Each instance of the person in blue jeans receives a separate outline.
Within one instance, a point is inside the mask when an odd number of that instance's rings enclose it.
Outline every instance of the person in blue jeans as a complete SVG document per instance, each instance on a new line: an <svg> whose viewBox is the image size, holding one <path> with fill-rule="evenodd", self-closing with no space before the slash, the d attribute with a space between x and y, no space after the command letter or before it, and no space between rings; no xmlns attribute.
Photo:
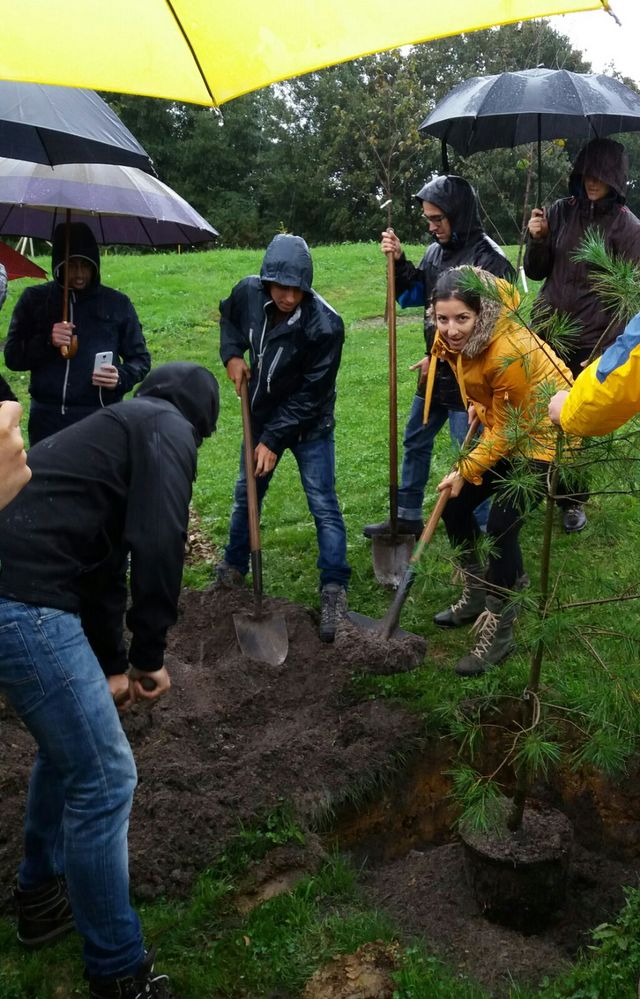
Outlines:
<svg viewBox="0 0 640 999"><path fill-rule="evenodd" d="M164 976L154 973L155 952L146 950L138 917L129 900L127 831L136 779L135 762L117 713L136 701L152 701L169 691L170 677L163 663L167 631L177 616L192 487L196 471L198 445L214 431L218 412L218 383L209 370L191 363L171 363L151 371L134 398L102 409L32 447L27 456L32 478L0 514L0 690L38 743L26 808L24 852L14 893L18 917L18 939L29 948L43 945L75 927L81 935L89 999L175 999ZM131 637L128 651L122 635L128 596L121 564L130 556L131 602L125 618Z"/></svg>
<svg viewBox="0 0 640 999"><path fill-rule="evenodd" d="M430 312L431 296L440 273L467 264L480 267L497 277L515 280L515 273L504 253L482 228L477 194L469 182L455 175L442 175L427 182L415 196L423 211L432 241L417 268L406 258L400 240L391 228L382 233L381 251L394 255L396 290L401 307L424 306L425 356L410 368L419 372L418 387L405 428L401 480L398 492L398 532L419 535L423 527L422 510L435 438L448 421L452 444L461 444L468 430L468 419L455 379L446 365L429 357L436 330ZM428 422L424 424L425 390L428 371L430 363L437 364ZM365 525L363 532L366 538L389 533L390 520ZM489 504L484 501L474 513L481 530L486 528Z"/></svg>
<svg viewBox="0 0 640 999"><path fill-rule="evenodd" d="M344 338L344 325L339 315L312 289L313 265L307 243L297 235L279 234L268 245L259 274L240 281L220 304L220 356L239 395L243 379L247 378L254 445L254 467L248 472L255 476L260 506L277 465L287 447L295 457L310 511L315 521L319 552L321 604L320 639L332 643L338 621L346 611L346 593L351 571L346 559L346 532L335 489L334 416L337 377ZM236 484L228 540L223 561L216 568L218 583L227 587L241 585L249 568L250 555L245 460L241 451L240 474Z"/></svg>

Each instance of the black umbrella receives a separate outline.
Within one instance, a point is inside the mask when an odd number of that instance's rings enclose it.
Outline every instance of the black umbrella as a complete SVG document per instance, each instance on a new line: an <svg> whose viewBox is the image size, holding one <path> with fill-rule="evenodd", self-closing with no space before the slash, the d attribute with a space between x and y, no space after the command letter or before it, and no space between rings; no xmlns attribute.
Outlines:
<svg viewBox="0 0 640 999"><path fill-rule="evenodd" d="M0 156L53 166L68 163L100 163L136 167L147 172L154 172L150 158L131 133L109 107L94 91L67 87L0 81Z"/></svg>
<svg viewBox="0 0 640 999"><path fill-rule="evenodd" d="M640 130L640 96L616 79L603 75L578 74L567 71L538 68L483 77L474 77L457 85L441 100L420 126L420 131L442 139L444 169L447 173L446 150L447 143L463 156L496 148L512 147L531 142L538 142L538 204L541 204L541 140L572 138L585 141L613 133Z"/></svg>

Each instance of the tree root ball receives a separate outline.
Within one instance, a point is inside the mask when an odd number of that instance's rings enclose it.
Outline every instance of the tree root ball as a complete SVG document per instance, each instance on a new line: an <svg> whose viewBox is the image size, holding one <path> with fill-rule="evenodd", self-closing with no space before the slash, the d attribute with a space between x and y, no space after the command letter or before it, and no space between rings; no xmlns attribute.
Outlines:
<svg viewBox="0 0 640 999"><path fill-rule="evenodd" d="M499 830L486 833L463 831L462 836L465 872L469 886L484 915L491 920L529 934L541 931L564 902L573 843L573 828L567 817L556 809L532 806L525 808L521 829L511 833L504 824Z"/></svg>

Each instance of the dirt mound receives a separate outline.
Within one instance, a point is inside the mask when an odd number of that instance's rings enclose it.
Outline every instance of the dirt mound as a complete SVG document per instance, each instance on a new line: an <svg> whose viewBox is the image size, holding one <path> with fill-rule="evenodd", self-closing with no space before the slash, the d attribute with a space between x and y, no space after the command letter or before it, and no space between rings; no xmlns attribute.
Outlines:
<svg viewBox="0 0 640 999"><path fill-rule="evenodd" d="M388 673L413 667L424 658L424 642L417 638L382 643L356 630L349 622L342 622L334 645L322 645L317 636L317 622L310 611L282 600L266 601L286 614L290 650L284 665L274 668L242 657L237 644L232 617L235 610L252 609L252 597L248 591L183 592L178 623L171 631L166 662L173 681L172 692L151 710L140 706L122 719L133 747L140 776L129 829L133 892L143 898L184 893L198 874L211 863L240 822L246 823L285 800L307 819L390 768L396 755L419 738L421 723L402 708L382 702L354 700L349 679L356 672ZM0 883L10 886L20 855L24 807L28 775L33 757L33 741L8 708L0 706Z"/></svg>

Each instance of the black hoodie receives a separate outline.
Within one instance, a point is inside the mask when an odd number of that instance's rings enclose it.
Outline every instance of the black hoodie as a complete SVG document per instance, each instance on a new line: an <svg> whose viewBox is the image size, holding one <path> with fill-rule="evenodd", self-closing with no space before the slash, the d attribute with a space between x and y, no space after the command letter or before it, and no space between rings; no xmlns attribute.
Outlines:
<svg viewBox="0 0 640 999"><path fill-rule="evenodd" d="M548 210L547 218L549 233L546 238L534 241L528 236L524 262L525 273L532 279L545 281L537 299L535 315L539 322L538 330L543 336L549 310L556 310L571 317L577 325L578 335L569 347L568 358L575 374L580 372L579 363L587 353L601 354L623 329L625 320L616 318L614 311L608 309L594 289L589 264L573 260L573 255L590 228L597 229L603 238L607 251L614 256L636 262L640 260L640 221L625 205L628 165L626 152L623 145L611 139L599 138L591 141L578 154L569 179L570 197L558 200ZM582 179L590 174L610 186L609 194L595 203L588 200Z"/></svg>
<svg viewBox="0 0 640 999"><path fill-rule="evenodd" d="M182 573L190 497L196 472L197 446L214 431L218 413L218 384L209 370L194 364L177 362L157 367L141 385L136 397L98 412L33 446L27 456L33 479L0 514L0 595L20 602L81 613L84 630L106 674L123 672L127 665L121 634L126 601L122 567L127 551L131 556L131 604L126 620L132 635L129 662L145 671L162 667L166 631L175 620Z"/></svg>
<svg viewBox="0 0 640 999"><path fill-rule="evenodd" d="M62 265L64 258L65 225L56 226L52 249L52 271L54 280L43 285L31 285L22 293L13 311L4 352L6 365L10 370L31 372L29 389L32 400L43 405L59 407L68 413L77 410L78 419L95 409L120 401L149 371L151 361L135 309L127 296L101 284L99 250L91 229L85 223L72 223L70 227L70 256L88 260L94 268L94 279L86 289L69 293L69 319L74 323L78 341L78 353L67 361L51 343L52 326L63 319L63 282ZM111 350L120 381L114 390L100 389L92 384L95 354Z"/></svg>
<svg viewBox="0 0 640 999"><path fill-rule="evenodd" d="M440 274L452 268L467 265L479 267L498 277L513 281L516 273L500 247L483 231L476 192L468 181L455 175L445 175L437 177L423 186L415 197L420 203L429 202L437 206L448 219L452 230L450 242L441 243L435 239L427 249L417 268L403 255L396 263L396 293L401 306L425 305L424 331L427 355L431 352L435 331L430 315L431 295ZM438 371L434 388L434 400L445 406L457 409L464 408L457 385L448 365L438 362Z"/></svg>

